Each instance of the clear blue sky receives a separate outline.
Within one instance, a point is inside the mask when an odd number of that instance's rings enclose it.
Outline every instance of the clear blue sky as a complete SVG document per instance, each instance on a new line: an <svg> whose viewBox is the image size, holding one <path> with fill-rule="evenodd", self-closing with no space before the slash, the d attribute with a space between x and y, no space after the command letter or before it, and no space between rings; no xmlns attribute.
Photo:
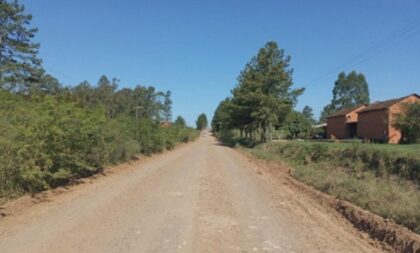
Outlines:
<svg viewBox="0 0 420 253"><path fill-rule="evenodd" d="M291 55L295 87L306 87L306 92L299 99L298 110L307 104L313 108L316 114L331 100L333 83L340 71L355 70L366 74L372 101L397 97L420 91L420 24L411 22L420 20L420 0L373 0L331 1L225 0L200 1L186 0L149 1L127 0L23 0L28 12L34 15L33 24L40 29L35 41L41 42L40 55L48 72L55 76L64 84L74 85L86 79L94 85L102 74L121 79L121 87L132 87L137 84L154 86L160 90L172 90L174 103L173 110L175 116L180 114L186 118L189 124L193 124L198 114L204 111L210 119L217 104L228 95L236 83L236 78L246 63L267 41L274 40ZM345 63L352 59L363 61L355 66Z"/></svg>

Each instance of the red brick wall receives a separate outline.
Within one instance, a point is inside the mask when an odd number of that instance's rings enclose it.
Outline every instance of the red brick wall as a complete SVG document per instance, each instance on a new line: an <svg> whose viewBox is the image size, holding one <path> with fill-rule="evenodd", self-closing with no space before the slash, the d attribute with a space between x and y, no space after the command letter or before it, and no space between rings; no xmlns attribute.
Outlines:
<svg viewBox="0 0 420 253"><path fill-rule="evenodd" d="M358 118L358 123L357 132L358 138L363 139L377 140L386 141L387 137L388 129L388 115L387 110L374 110L376 111L371 111L359 113Z"/></svg>
<svg viewBox="0 0 420 253"><path fill-rule="evenodd" d="M331 138L332 134L333 135L338 139L345 139L346 137L346 120L345 116L339 116L341 117L337 117L329 118L327 120L327 138Z"/></svg>
<svg viewBox="0 0 420 253"><path fill-rule="evenodd" d="M358 114L357 112L365 108L366 106L364 105L362 106L361 106L353 111L348 113L346 116L346 121L347 123L351 123L358 122Z"/></svg>

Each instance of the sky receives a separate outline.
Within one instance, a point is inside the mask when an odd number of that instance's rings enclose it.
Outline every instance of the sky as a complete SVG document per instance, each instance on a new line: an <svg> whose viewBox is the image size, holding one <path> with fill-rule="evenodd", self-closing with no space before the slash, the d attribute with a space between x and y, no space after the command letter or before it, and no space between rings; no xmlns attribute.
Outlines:
<svg viewBox="0 0 420 253"><path fill-rule="evenodd" d="M33 15L32 25L39 28L35 41L41 43L40 54L44 68L64 84L73 86L85 80L95 85L102 74L120 79L120 88L138 85L153 86L159 90L172 92L174 117L181 114L192 126L199 114L204 112L210 120L219 102L229 95L241 70L266 42L274 41L290 55L295 88L306 87L305 93L300 97L296 109L300 110L306 105L312 107L316 116L331 99L334 82L341 71L349 72L353 70L365 74L369 87L371 101L383 100L420 92L420 0L358 0L346 1L326 0L322 1L238 0L214 0L210 1L178 0L71 0L21 0L27 11Z"/></svg>

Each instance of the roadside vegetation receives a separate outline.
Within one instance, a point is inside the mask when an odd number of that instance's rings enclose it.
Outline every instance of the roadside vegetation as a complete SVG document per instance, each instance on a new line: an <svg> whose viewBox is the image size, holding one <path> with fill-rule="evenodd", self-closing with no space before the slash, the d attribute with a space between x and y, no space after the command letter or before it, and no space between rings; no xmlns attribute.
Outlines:
<svg viewBox="0 0 420 253"><path fill-rule="evenodd" d="M414 103L406 105L406 113L398 115L394 126L401 131L402 135L402 143L420 143L420 103Z"/></svg>
<svg viewBox="0 0 420 253"><path fill-rule="evenodd" d="M365 209L389 219L407 227L415 232L420 234L420 159L416 152L406 152L406 150L393 148L387 149L381 148L389 145L367 145L361 144L339 145L331 145L327 143L309 143L288 142L282 143L261 144L252 149L244 149L260 159L286 161L292 168L291 176L321 191L351 202ZM411 145L416 149L420 146Z"/></svg>
<svg viewBox="0 0 420 253"><path fill-rule="evenodd" d="M133 88L118 88L119 80L101 76L96 86L85 81L75 86L65 86L43 69L41 60L37 58L39 44L32 42L37 29L29 27L32 16L24 14L24 8L16 1L11 2L1 1L0 6L1 31L0 36L2 42L0 50L0 200L16 197L26 193L34 193L70 183L76 179L88 176L101 171L105 166L125 161L134 158L139 154L147 155L173 148L178 142L187 142L197 137L197 131L186 126L184 119L179 116L175 123L171 123L172 113L171 93L158 91L154 87L137 85Z"/></svg>
<svg viewBox="0 0 420 253"><path fill-rule="evenodd" d="M113 111L113 116L108 118L109 112L105 109L106 105L99 100L90 105L78 101L78 97L72 89L63 99L59 96L45 95L41 97L35 96L26 96L5 91L0 91L0 151L0 197L11 197L20 195L26 192L33 193L66 184L77 178L89 176L100 171L108 164L115 164L133 158L138 154L149 154L173 148L179 142L187 142L194 138L196 134L194 129L175 124L165 127L155 117L159 116L160 110L158 101L143 100L156 108L155 112L149 111L150 115L139 115L133 110L129 114L129 108L121 108ZM132 91L152 95L152 91L139 87ZM92 99L100 95L100 88L91 88ZM129 97L122 105L130 106L130 101ZM114 99L121 94L117 92L113 95Z"/></svg>
<svg viewBox="0 0 420 253"><path fill-rule="evenodd" d="M298 96L303 93L304 89L292 89L292 75L293 71L290 67L290 57L273 42L268 42L249 62L238 78L238 83L232 91L232 95L219 103L212 121L212 128L216 136L227 145L241 147L261 159L286 161L292 168L292 176L301 181L321 191L351 202L386 218L392 219L420 234L420 157L420 146L416 144L406 145L367 144L354 140L343 143L323 142L319 140L303 141L302 139L310 139L318 134L311 126L315 123L311 107L306 106L301 112L294 109ZM363 74L353 71L348 74L340 73L333 89L333 97L330 104L326 106L321 114L321 122L329 113L370 102L368 84ZM415 142L418 138L419 111L417 105L411 105L406 116L399 116L396 125L403 133L405 142ZM300 141L290 141L294 139L301 139Z"/></svg>
<svg viewBox="0 0 420 253"><path fill-rule="evenodd" d="M208 127L208 123L207 116L203 113L199 115L196 121L196 129L199 130L203 130Z"/></svg>
<svg viewBox="0 0 420 253"><path fill-rule="evenodd" d="M318 140L287 140L287 144L288 143L299 145L324 145L330 148L354 148L354 147L370 149L370 150L385 151L393 153L400 155L413 155L420 154L420 144L412 144L396 145L392 144L370 143L364 143L360 140L352 140L336 142L332 141Z"/></svg>

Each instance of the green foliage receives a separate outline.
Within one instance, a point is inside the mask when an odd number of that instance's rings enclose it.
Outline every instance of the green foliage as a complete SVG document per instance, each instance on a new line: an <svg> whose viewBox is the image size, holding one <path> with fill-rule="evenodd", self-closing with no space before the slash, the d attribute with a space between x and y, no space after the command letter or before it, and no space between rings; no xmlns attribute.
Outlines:
<svg viewBox="0 0 420 253"><path fill-rule="evenodd" d="M100 78L95 88L85 81L74 87L63 87L55 77L44 73L41 67L41 60L37 58L39 44L31 42L38 29L28 27L33 16L24 14L24 8L16 1L0 1L0 156L0 198L13 197L28 192L33 193L66 184L78 178L89 176L102 170L107 164L125 161L137 154L149 154L173 148L178 142L187 142L197 137L197 132L185 126L185 121L172 126L167 123L164 127L160 122L162 117L169 123L171 116L171 92L157 92L154 87L146 87L138 85L133 89L126 88L118 90L118 79L109 80L104 74Z"/></svg>
<svg viewBox="0 0 420 253"><path fill-rule="evenodd" d="M274 129L282 126L288 114L296 103L297 97L303 93L303 89L298 89L292 90L291 87L293 85L292 76L293 71L290 67L290 56L285 55L284 50L279 48L276 42L268 42L251 60L245 67L238 78L238 84L232 91L232 97L221 102L216 110L212 123L212 127L216 131L223 129L239 129L246 139L265 141L271 138L270 134ZM259 136L256 136L258 131Z"/></svg>
<svg viewBox="0 0 420 253"><path fill-rule="evenodd" d="M313 113L313 109L311 107L307 106L305 106L302 111L303 116L312 124L316 123L315 122L314 116Z"/></svg>
<svg viewBox="0 0 420 253"><path fill-rule="evenodd" d="M324 107L323 111L321 112L320 121L324 121L327 116L332 113L340 110L354 107L358 105L364 104L368 104L370 100L369 97L369 93L368 84L363 74L357 74L354 70L347 75L342 71L338 76L338 78L335 82L333 90L333 97L330 104Z"/></svg>
<svg viewBox="0 0 420 253"><path fill-rule="evenodd" d="M293 139L298 137L303 138L307 138L309 135L311 128L311 122L303 113L296 111L291 111L287 116L283 127L281 128L286 132L286 136L287 138L291 138Z"/></svg>
<svg viewBox="0 0 420 253"><path fill-rule="evenodd" d="M207 128L208 124L207 116L203 113L199 115L196 121L196 127L198 130L202 130L206 128Z"/></svg>
<svg viewBox="0 0 420 253"><path fill-rule="evenodd" d="M38 30L29 26L32 20L32 16L24 13L24 7L16 1L5 1L0 1L0 89L13 90L19 90L26 91L34 83L38 82L41 78L43 74L43 70L41 67L41 60L37 58L39 44L33 42L32 40Z"/></svg>
<svg viewBox="0 0 420 253"><path fill-rule="evenodd" d="M40 97L35 96L27 97L5 91L0 91L0 153L0 198L17 196L26 192L34 193L69 183L78 178L89 176L100 171L108 164L117 163L130 159L137 154L150 154L173 148L178 142L188 142L197 136L196 131L184 126L173 125L165 128L156 120L152 117L142 117L138 119L129 112L125 113L103 105L104 101L115 101L116 93L114 88L102 94L104 99L98 102L76 98L74 94L70 92L68 97L44 95ZM89 87L90 92L98 94L96 89L105 90L103 85L96 88Z"/></svg>
<svg viewBox="0 0 420 253"><path fill-rule="evenodd" d="M133 89L125 88L118 90L118 80L114 78L110 81L106 76L102 76L98 82L96 87L91 86L87 81L83 82L69 90L63 99L74 101L81 106L93 109L93 108L100 107L104 109L109 119L117 117L120 115L126 115L137 119L144 118L152 118L157 121L161 119L165 110L167 114L170 107L164 105L165 101L168 103L170 93L157 92L154 87L148 87L137 85ZM63 91L57 96L63 96L64 91Z"/></svg>
<svg viewBox="0 0 420 253"><path fill-rule="evenodd" d="M211 125L214 132L218 132L224 130L233 128L234 124L235 124L234 121L233 106L232 102L230 98L227 98L219 104L215 111L212 121Z"/></svg>
<svg viewBox="0 0 420 253"><path fill-rule="evenodd" d="M357 143L344 145L337 145L333 143L317 143L292 142L288 143L275 143L260 145L255 148L246 150L261 159L274 160L280 159L293 165L292 176L307 184L312 185L317 189L337 197L351 202L363 208L367 209L384 217L392 219L418 233L420 232L420 195L419 187L420 183L420 159L410 152L396 152L397 148L392 148L393 152L381 147L387 146L394 147L396 145L366 145Z"/></svg>
<svg viewBox="0 0 420 253"><path fill-rule="evenodd" d="M341 146L337 146L327 143L305 143L291 142L289 143L277 143L267 146L267 148L280 155L301 164L305 164L315 162L325 161L337 166L342 166L354 170L361 170L372 171L377 175L383 177L394 175L407 180L411 180L420 186L420 159L414 155L416 153L398 152L377 148L372 146L356 143L351 145Z"/></svg>
<svg viewBox="0 0 420 253"><path fill-rule="evenodd" d="M307 165L296 165L292 175L296 178L305 183L313 186L317 189L337 197L351 202L361 207L379 215L385 218L391 219L398 223L407 227L415 232L420 233L420 213L417 211L420 210L420 192L417 186L409 182L393 177L386 177L379 179L372 171L364 171L358 172L346 170L345 168L337 167L325 162Z"/></svg>
<svg viewBox="0 0 420 253"><path fill-rule="evenodd" d="M182 128L186 127L186 122L184 118L182 116L178 116L174 122L174 125Z"/></svg>
<svg viewBox="0 0 420 253"><path fill-rule="evenodd" d="M239 140L237 137L234 132L234 130L224 129L216 132L216 137L225 145L229 146L230 147L234 147L238 142L239 144Z"/></svg>
<svg viewBox="0 0 420 253"><path fill-rule="evenodd" d="M407 104L406 107L405 113L398 115L397 119L394 126L401 131L402 135L402 141L405 143L420 143L420 103L414 103L412 104Z"/></svg>

